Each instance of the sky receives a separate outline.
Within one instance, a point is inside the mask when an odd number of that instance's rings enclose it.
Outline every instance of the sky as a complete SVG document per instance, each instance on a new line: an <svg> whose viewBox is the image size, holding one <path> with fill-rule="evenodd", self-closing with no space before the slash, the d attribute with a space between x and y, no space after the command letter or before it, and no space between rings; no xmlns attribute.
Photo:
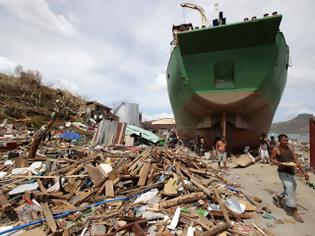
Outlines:
<svg viewBox="0 0 315 236"><path fill-rule="evenodd" d="M121 101L140 103L140 109L146 119L152 119L173 116L168 98L165 73L171 50L170 45L172 38L171 25L192 22L195 26L200 25L200 18L197 12L189 9L184 10L179 5L181 1L169 0L90 0L0 0L0 71L13 74L15 65L22 65L24 69L38 70L42 75L43 84L67 89L74 93L90 100L96 100L110 107ZM201 5L205 9L209 20L218 16L215 10L215 2L227 18L227 23L233 23L241 21L246 17L256 16L260 18L265 13L277 12L284 15L280 28L284 33L290 49L291 66L289 70L287 84L281 102L275 115L274 122L288 120L300 113L315 113L315 101L314 97L315 81L315 26L312 21L315 7L315 0L302 0L298 1L288 0L201 0L189 2Z"/></svg>

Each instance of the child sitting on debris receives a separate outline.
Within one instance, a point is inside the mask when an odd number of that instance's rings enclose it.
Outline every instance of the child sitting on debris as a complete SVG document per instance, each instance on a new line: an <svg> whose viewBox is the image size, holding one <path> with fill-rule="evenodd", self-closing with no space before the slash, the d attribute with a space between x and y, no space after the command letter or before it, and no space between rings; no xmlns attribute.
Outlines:
<svg viewBox="0 0 315 236"><path fill-rule="evenodd" d="M226 163L227 159L226 146L227 145L226 142L223 138L216 138L215 149L217 154L218 162L218 168L220 168L221 163L223 160L223 165L226 170L227 166Z"/></svg>

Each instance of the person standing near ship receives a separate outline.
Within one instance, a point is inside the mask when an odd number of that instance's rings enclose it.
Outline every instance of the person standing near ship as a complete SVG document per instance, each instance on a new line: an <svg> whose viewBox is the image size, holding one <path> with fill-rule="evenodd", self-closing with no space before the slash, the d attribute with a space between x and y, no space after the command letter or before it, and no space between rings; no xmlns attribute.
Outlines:
<svg viewBox="0 0 315 236"><path fill-rule="evenodd" d="M273 149L276 147L277 143L277 141L276 141L274 136L272 136L270 137L269 148L269 153L271 154Z"/></svg>
<svg viewBox="0 0 315 236"><path fill-rule="evenodd" d="M301 164L297 158L294 151L293 147L288 145L288 136L285 134L278 135L279 145L275 147L272 151L271 158L270 158L272 163L279 166L278 169L278 174L283 186L284 190L282 193L275 196L274 200L277 205L286 209L290 212L295 220L302 223L304 222L297 210L296 198L295 194L297 183L296 185L295 172L294 166L298 167L304 176L306 180L309 180L309 176L304 170Z"/></svg>
<svg viewBox="0 0 315 236"><path fill-rule="evenodd" d="M270 146L269 143L269 139L268 141L267 136L264 132L260 138L260 142L259 153L262 163L269 163L269 156L268 147Z"/></svg>
<svg viewBox="0 0 315 236"><path fill-rule="evenodd" d="M216 138L215 147L216 152L218 160L218 168L221 168L221 163L223 160L223 166L226 170L227 166L226 163L227 159L226 146L227 144L224 138Z"/></svg>

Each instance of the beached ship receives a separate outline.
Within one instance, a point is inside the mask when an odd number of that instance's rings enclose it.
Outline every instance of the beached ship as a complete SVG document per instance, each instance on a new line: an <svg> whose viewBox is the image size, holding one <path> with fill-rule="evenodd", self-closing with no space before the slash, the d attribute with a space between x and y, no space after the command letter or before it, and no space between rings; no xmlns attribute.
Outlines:
<svg viewBox="0 0 315 236"><path fill-rule="evenodd" d="M214 141L215 137L224 136L229 144L230 149L239 149L248 145L254 147L258 145L259 137L262 133L268 133L276 110L279 103L285 86L289 64L289 48L282 33L279 28L282 17L275 12L270 15L265 14L261 19L254 17L238 23L228 24L220 11L219 18L213 20L212 26L207 25L207 20L202 8L191 4L182 4L182 6L196 9L201 13L202 23L201 27L194 27L190 24L184 24L173 26L173 33L172 50L166 73L169 97L176 122L178 136L184 140L193 139L198 135L204 136L209 146Z"/></svg>

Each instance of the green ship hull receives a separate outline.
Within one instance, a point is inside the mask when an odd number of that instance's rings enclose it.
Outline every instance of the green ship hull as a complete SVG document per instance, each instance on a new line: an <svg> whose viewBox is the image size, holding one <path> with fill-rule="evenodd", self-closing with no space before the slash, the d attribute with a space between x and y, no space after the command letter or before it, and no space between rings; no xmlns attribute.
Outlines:
<svg viewBox="0 0 315 236"><path fill-rule="evenodd" d="M208 144L212 144L215 138L222 135L223 118L225 137L231 149L238 149L247 145L254 147L258 145L259 136L263 133L268 133L276 110L279 103L286 83L289 53L289 48L285 41L284 35L278 30L282 18L281 14L269 17L234 24L217 26L212 28L190 29L174 32L174 47L167 68L167 78L168 92L175 119L178 136L184 140L193 139L198 135L204 136Z"/></svg>

